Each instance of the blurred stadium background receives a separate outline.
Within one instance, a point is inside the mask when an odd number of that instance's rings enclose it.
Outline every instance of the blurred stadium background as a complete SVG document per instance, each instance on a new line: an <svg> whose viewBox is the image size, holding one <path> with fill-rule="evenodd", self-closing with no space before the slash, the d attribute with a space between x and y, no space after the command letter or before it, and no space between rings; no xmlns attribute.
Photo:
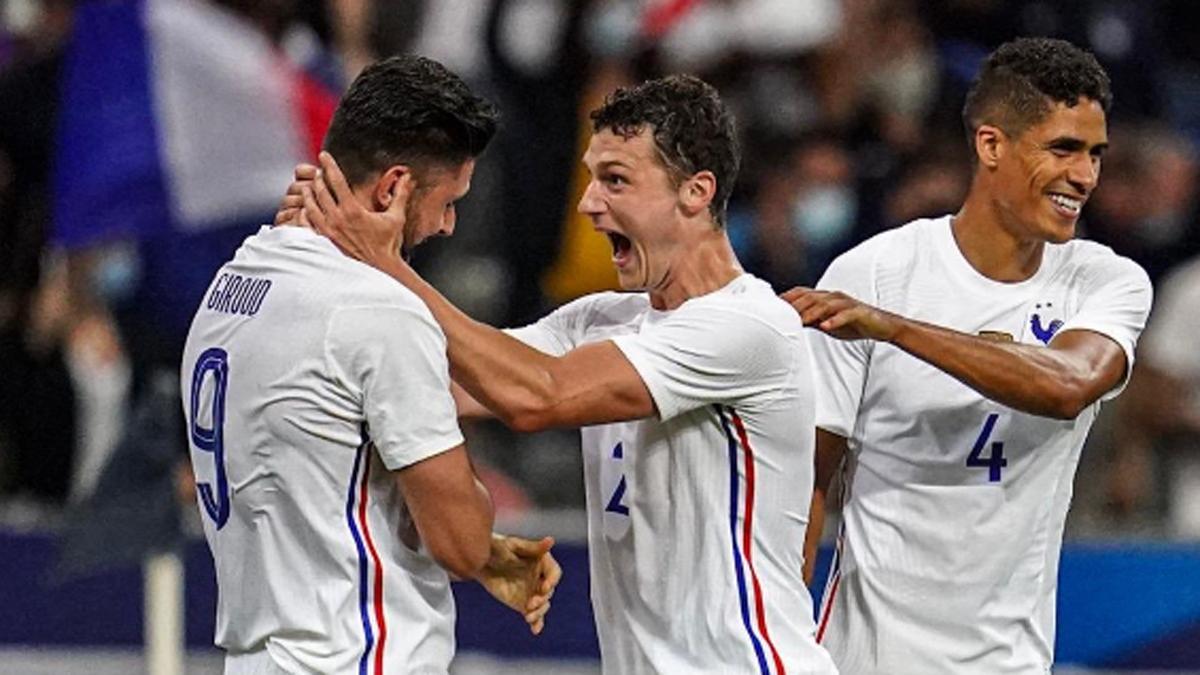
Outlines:
<svg viewBox="0 0 1200 675"><path fill-rule="evenodd" d="M183 334L213 269L272 212L296 161L311 158L342 87L367 63L392 53L415 52L437 58L500 104L505 126L479 167L455 237L421 249L417 267L474 317L514 326L583 293L613 287L607 242L573 212L583 176L578 160L588 111L614 86L669 72L695 72L716 85L738 113L745 160L731 209L730 233L744 265L779 288L814 282L833 256L881 229L957 208L969 178L967 146L957 114L972 74L989 49L1018 34L1061 36L1092 50L1112 74L1116 101L1110 120L1112 147L1081 233L1141 262L1156 283L1156 303L1131 385L1097 422L1079 468L1060 574L1058 672L1200 672L1200 190L1200 5L1191 0L490 0L0 0L0 673L175 673L175 646L186 644L186 673L219 673L221 656L211 646L215 593L211 562L199 532L174 381ZM580 460L573 432L516 437L494 424L465 430L509 531L556 535L567 575L542 638L527 637L518 619L460 583L460 673L598 673L587 591Z"/></svg>

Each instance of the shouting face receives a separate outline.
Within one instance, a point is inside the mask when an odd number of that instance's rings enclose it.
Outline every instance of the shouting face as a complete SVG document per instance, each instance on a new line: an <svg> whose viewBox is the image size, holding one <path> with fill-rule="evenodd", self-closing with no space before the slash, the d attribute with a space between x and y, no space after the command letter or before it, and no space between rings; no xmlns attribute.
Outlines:
<svg viewBox="0 0 1200 675"><path fill-rule="evenodd" d="M626 137L606 128L593 135L583 161L592 176L577 209L591 218L595 229L608 237L613 247L613 260L622 288L629 290L653 290L662 284L680 250L685 244L678 227L679 190L658 152L650 128L645 127L636 135Z"/></svg>

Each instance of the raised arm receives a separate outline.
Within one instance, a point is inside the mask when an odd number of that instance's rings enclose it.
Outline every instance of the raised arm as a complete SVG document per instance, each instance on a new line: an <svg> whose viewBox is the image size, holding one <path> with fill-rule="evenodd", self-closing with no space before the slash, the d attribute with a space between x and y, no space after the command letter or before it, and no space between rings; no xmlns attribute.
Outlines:
<svg viewBox="0 0 1200 675"><path fill-rule="evenodd" d="M547 355L494 328L480 323L459 310L413 271L400 256L397 237L403 230L409 187L405 186L385 212L370 212L358 202L332 157L323 152L320 158L324 180L314 180L303 188L305 212L314 229L333 240L344 252L388 274L415 293L427 306L445 333L453 380L509 426L520 431L533 431L556 427L570 427L649 417L655 414L654 402L641 377L617 347L611 341L585 345L559 357Z"/></svg>
<svg viewBox="0 0 1200 675"><path fill-rule="evenodd" d="M889 343L938 368L989 398L1023 412L1060 419L1071 419L1123 381L1127 367L1125 352L1112 338L1090 330L1067 330L1060 333L1046 347L1006 342L998 342L902 317L859 301L843 293L795 288L782 295L800 315L804 323L838 339L869 339Z"/></svg>
<svg viewBox="0 0 1200 675"><path fill-rule="evenodd" d="M460 417L494 415L514 430L527 432L559 427L571 427L649 417L655 414L654 403L639 374L611 341L581 346L560 357L547 355L494 328L470 319L405 266L411 277L404 282L426 302L447 336L448 349ZM407 276L401 272L392 275L399 280Z"/></svg>

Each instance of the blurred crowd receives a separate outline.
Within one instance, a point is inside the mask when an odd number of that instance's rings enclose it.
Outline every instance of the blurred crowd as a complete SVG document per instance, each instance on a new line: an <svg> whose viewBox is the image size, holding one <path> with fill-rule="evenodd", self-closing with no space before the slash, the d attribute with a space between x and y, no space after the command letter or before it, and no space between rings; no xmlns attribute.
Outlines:
<svg viewBox="0 0 1200 675"><path fill-rule="evenodd" d="M171 397L187 323L214 269L275 210L266 197L197 225L178 209L152 213L161 226L136 225L147 168L124 159L128 143L110 143L86 165L75 150L96 138L66 133L79 100L123 122L128 99L107 81L89 79L88 33L151 17L160 25L201 15L218 37L205 45L259 45L318 93L293 103L318 124L342 89L365 64L394 53L418 52L441 61L498 103L505 117L497 141L480 163L455 236L421 249L415 262L422 272L475 317L499 325L519 325L576 296L615 285L607 244L573 208L586 182L579 160L588 113L613 87L670 72L694 72L714 84L738 114L744 159L727 226L743 265L780 289L815 282L832 258L866 237L912 219L956 210L970 181L970 158L960 116L964 94L985 54L1005 40L1020 35L1061 36L1093 51L1112 76L1115 102L1100 187L1086 208L1082 234L1142 263L1156 284L1156 302L1131 384L1098 423L1079 471L1073 532L1200 538L1200 301L1200 47L1192 34L1200 24L1200 9L1190 0L602 0L108 0L0 0L0 521L36 520L93 497L113 456L127 451L162 458L156 477L188 490L182 422L139 426L143 412ZM572 432L519 437L483 423L467 430L503 510L580 505L581 464ZM191 182L260 183L265 195L282 194L289 173L251 172L243 161L217 159ZM240 62L217 54L185 65L238 81ZM219 106L221 78L212 74L206 97ZM106 179L78 190L102 163ZM146 125L180 125L157 114ZM168 184L168 200L183 190Z"/></svg>

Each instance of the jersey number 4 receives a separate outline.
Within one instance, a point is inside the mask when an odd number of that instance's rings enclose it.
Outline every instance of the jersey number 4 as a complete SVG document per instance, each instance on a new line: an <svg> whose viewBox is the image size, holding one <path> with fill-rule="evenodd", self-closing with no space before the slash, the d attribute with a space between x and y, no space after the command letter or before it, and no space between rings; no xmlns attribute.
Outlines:
<svg viewBox="0 0 1200 675"><path fill-rule="evenodd" d="M999 482L1001 478L1001 471L1008 463L1003 453L1004 447L1003 442L995 441L991 443L991 456L984 457L982 453L987 446L999 416L999 413L990 413L986 419L979 435L966 461L966 466L974 468L987 468L989 472L989 482Z"/></svg>
<svg viewBox="0 0 1200 675"><path fill-rule="evenodd" d="M197 483L197 488L205 510L219 531L227 521L230 514L230 500L224 458L223 426L225 414L225 403L228 380L228 357L226 352L219 348L209 348L198 357L194 370L190 395L189 433L192 446L200 452L212 453L215 466L215 487L209 483ZM212 381L209 404L211 427L203 427L199 419L204 383L210 376Z"/></svg>

